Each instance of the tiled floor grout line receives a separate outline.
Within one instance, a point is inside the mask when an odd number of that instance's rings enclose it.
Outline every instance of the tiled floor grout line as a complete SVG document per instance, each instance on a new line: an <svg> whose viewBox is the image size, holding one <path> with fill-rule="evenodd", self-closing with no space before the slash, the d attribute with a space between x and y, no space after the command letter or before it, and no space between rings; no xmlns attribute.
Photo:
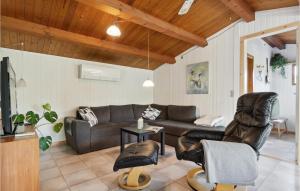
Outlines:
<svg viewBox="0 0 300 191"><path fill-rule="evenodd" d="M56 160L58 159L54 159L55 165L56 163L56 168L58 168L61 176L62 177L64 181L67 186L67 189L70 191L71 191L71 188L68 184L62 172L60 167L58 165ZM51 153L51 157L52 155L54 153ZM65 158L67 158L66 156Z"/></svg>
<svg viewBox="0 0 300 191"><path fill-rule="evenodd" d="M263 187L263 185L267 180L267 179L271 177L272 174L274 174L274 173L276 169L276 167L277 169L280 163L280 161L278 161L276 165L275 164L275 168L271 171L271 173L268 173L268 174L263 180L259 186L257 187L257 191L259 190L262 185Z"/></svg>
<svg viewBox="0 0 300 191"><path fill-rule="evenodd" d="M280 157L276 157L265 154L262 154L260 155L268 158L273 159L280 161L285 162L292 164L296 164L296 160L294 161L282 159Z"/></svg>
<svg viewBox="0 0 300 191"><path fill-rule="evenodd" d="M115 172L106 172L106 170L103 171L104 176L95 171L91 169L93 165L102 164L95 160L91 160L95 157L104 157L102 161L107 161L114 160L114 159L118 152L118 148L105 150L103 152L95 151L95 154L88 155L82 157L75 153L69 152L69 148L62 148L60 151L59 148L54 152L44 153L51 156L47 156L45 161L41 161L43 162L53 160L56 168L58 168L59 172L59 176L51 178L43 181L45 181L61 177L66 185L66 189L71 191L71 187L79 185L96 179L100 182L107 187L108 191L118 189L115 184L111 184L110 178L106 179L103 177L110 176ZM67 180L63 174L62 167L68 165L72 164L77 162L83 163L84 168L70 173L67 173L68 175L88 169L92 171L95 175L95 177L88 180L82 181L73 185L72 186L68 184ZM280 164L287 163L292 165L296 164L293 162L284 160L264 154L260 155L266 159L272 160L270 164L275 165L270 171L267 167L264 171L263 175L256 186L250 188L254 188L256 191L264 188L267 184L278 169ZM156 171L161 170L171 165L175 165L180 166L179 162L174 161L174 148L168 148L168 152L170 152L170 155L166 155L160 159L162 165L156 169L151 169L151 173ZM172 179L162 186L156 189L151 189L151 191L160 191L169 186L173 184L177 184L181 186L187 190L190 190L190 188L180 180L185 176L179 177L181 178ZM71 158L71 156L77 156L79 160L71 160L70 159L71 163L63 164L64 163L63 159ZM182 169L188 170L189 165L185 166L185 163ZM61 158L63 165L59 166L58 167L58 163ZM53 167L43 169L44 170L55 168ZM50 162L47 166L51 166ZM289 151L293 149L295 148L290 148Z"/></svg>
<svg viewBox="0 0 300 191"><path fill-rule="evenodd" d="M70 184L69 186L66 180L65 180L69 188L73 187L73 186L80 185L80 184L88 182L95 179L101 179L101 177L97 176L97 174L95 174L96 176L96 178L95 178L81 182L77 184L72 185L72 187ZM80 161L81 162L82 162L85 167L90 170L90 168L85 162L82 158L83 157L78 156L78 157ZM105 183L100 180L101 182L102 183L107 186L108 190L109 188L109 186ZM101 157L103 156L99 155L99 153L96 153L97 157ZM110 173L103 176L111 175L113 173ZM80 170L78 171L77 172L82 171ZM104 153L107 154L107 152ZM76 172L72 172L75 173L76 173ZM95 152L97 152L96 150ZM87 158L89 158L88 156ZM76 163L75 161L74 163ZM84 170L83 168L82 170ZM72 174L71 172L70 174Z"/></svg>

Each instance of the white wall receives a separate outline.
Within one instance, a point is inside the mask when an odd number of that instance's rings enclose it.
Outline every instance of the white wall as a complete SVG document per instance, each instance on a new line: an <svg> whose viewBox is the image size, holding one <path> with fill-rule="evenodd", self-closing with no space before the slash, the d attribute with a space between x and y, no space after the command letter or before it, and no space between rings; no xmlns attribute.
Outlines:
<svg viewBox="0 0 300 191"><path fill-rule="evenodd" d="M24 112L29 110L36 109L40 105L47 102L51 103L54 110L57 111L61 120L66 116L74 116L76 108L83 105L88 106L100 106L112 104L131 104L135 103L142 104L148 104L153 102L153 88L143 88L141 83L148 77L153 80L153 72L147 70L118 66L111 66L121 69L121 82L113 82L89 80L84 80L78 79L78 64L91 64L108 65L100 63L62 57L41 54L35 53L25 52L22 59L22 53L19 51L2 48L0 52L1 57L5 56L9 56L12 63L15 68L18 78L20 78L23 70L23 76L27 83L27 87L23 88L17 88L18 92L19 112ZM42 133L53 136L54 141L59 141L65 139L63 131L58 134L53 133L49 127L42 127Z"/></svg>
<svg viewBox="0 0 300 191"><path fill-rule="evenodd" d="M281 50L277 48L273 48L272 51L273 56L274 54L279 53L285 57L286 59L287 57L288 62L294 62L296 61L296 57L297 53L296 55L297 48L296 44L287 44L285 49Z"/></svg>
<svg viewBox="0 0 300 191"><path fill-rule="evenodd" d="M233 97L230 96L230 93L233 89L233 63L234 59L233 54L233 44L234 36L233 29L230 29L222 35L212 40L210 40L208 46L204 48L197 48L192 51L184 53L182 57L180 56L176 57L176 64L172 65L164 65L155 70L154 75L155 84L156 84L154 91L154 102L159 102L163 104L196 105L199 115L209 114L224 115L227 123L232 119L234 110L233 105ZM209 62L209 94L186 94L186 65L202 62L206 61ZM169 100L166 95L170 95ZM169 93L166 92L168 89Z"/></svg>
<svg viewBox="0 0 300 191"><path fill-rule="evenodd" d="M285 67L286 73L286 77L288 78L283 78L278 71L273 72L273 77L271 85L271 90L278 93L279 94L280 112L280 117L284 117L288 119L287 123L289 131L295 131L296 123L296 85L292 85L292 64L297 62L296 61L297 52L297 48L296 44L287 44L285 49L281 50L277 48L273 48L272 50L272 54L279 53L284 56L288 60L290 64Z"/></svg>
<svg viewBox="0 0 300 191"><path fill-rule="evenodd" d="M271 90L278 93L279 97L280 109L280 117L284 117L288 119L287 123L289 131L295 131L296 123L296 85L292 85L292 63L296 63L297 51L297 45L295 44L287 44L285 49L281 50L277 48L273 48L272 50L272 54L280 53L282 55L286 58L287 58L290 64L289 65L285 67L286 75L287 78L283 78L280 74L279 71L273 72L273 78L271 86Z"/></svg>
<svg viewBox="0 0 300 191"><path fill-rule="evenodd" d="M267 74L266 58L268 58L268 64L270 64L271 57L272 55L272 47L271 47L265 42L261 39L255 39L247 42L247 51L250 55L254 56L253 75L253 91L255 92L259 92L270 91L270 83L266 83L265 78ZM271 80L271 70L270 65L269 66L269 74ZM247 67L245 67L245 76L247 79ZM261 75L259 74L259 70L262 70ZM258 66L262 67L264 68L258 68L260 67Z"/></svg>
<svg viewBox="0 0 300 191"><path fill-rule="evenodd" d="M160 104L167 104L167 105L171 104L171 88L172 84L171 73L171 65L167 64L164 64L154 71L154 84L155 82L154 93L155 103Z"/></svg>
<svg viewBox="0 0 300 191"><path fill-rule="evenodd" d="M280 109L279 116L282 117L287 118L288 120L287 124L289 131L295 131L296 119L296 85L292 85L292 64L294 63L291 63L285 67L286 73L286 78L282 77L279 71L272 72L272 75L271 90L277 93L278 93L279 97ZM296 51L294 51L295 56L296 55Z"/></svg>
<svg viewBox="0 0 300 191"><path fill-rule="evenodd" d="M154 102L191 105L196 105L200 114L220 114L225 116L225 121L228 122L232 119L235 109L236 100L239 96L240 68L240 37L249 34L295 21L300 21L298 7L291 7L293 8L288 8L259 12L256 13L256 20L250 23L242 22L237 23L208 39L208 46L204 48L197 47L193 47L182 54L176 57L176 64L167 66L165 64L154 71L154 80L156 84L154 91ZM185 68L187 64L191 64L204 61L209 61L209 74L210 78L209 85L209 95L187 95L185 92ZM171 95L168 100L166 95ZM233 98L230 96L233 90ZM180 57L184 55L182 60ZM165 92L169 89L169 93ZM163 81L165 83L159 83Z"/></svg>

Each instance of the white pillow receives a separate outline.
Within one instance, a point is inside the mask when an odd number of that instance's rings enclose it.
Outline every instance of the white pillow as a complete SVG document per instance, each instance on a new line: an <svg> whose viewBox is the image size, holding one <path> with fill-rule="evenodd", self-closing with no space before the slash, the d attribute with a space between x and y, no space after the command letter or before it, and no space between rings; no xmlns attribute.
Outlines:
<svg viewBox="0 0 300 191"><path fill-rule="evenodd" d="M201 126L213 127L219 125L223 122L224 118L223 116L206 115L202 117L201 117L194 121L194 124Z"/></svg>
<svg viewBox="0 0 300 191"><path fill-rule="evenodd" d="M89 108L82 108L84 109L80 109L78 110L80 115L83 119L83 120L87 121L90 125L91 127L98 124L98 120L96 116L93 111Z"/></svg>
<svg viewBox="0 0 300 191"><path fill-rule="evenodd" d="M157 109L153 108L149 105L147 109L142 113L142 117L146 119L153 120L154 120L160 115L161 111Z"/></svg>

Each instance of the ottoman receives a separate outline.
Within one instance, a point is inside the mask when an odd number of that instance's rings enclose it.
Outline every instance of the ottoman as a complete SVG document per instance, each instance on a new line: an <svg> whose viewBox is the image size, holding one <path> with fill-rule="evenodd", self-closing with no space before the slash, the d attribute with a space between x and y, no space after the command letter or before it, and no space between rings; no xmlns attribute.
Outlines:
<svg viewBox="0 0 300 191"><path fill-rule="evenodd" d="M150 175L143 172L142 167L143 166L155 164L156 165L158 161L158 155L159 147L157 143L153 141L149 140L144 142L131 144L126 148L124 150L118 157L115 162L113 169L114 171L118 171L120 169L129 168L133 168L128 172L126 172L119 176L118 181L120 187L127 190L138 190L143 189L149 186L151 182L151 178Z"/></svg>

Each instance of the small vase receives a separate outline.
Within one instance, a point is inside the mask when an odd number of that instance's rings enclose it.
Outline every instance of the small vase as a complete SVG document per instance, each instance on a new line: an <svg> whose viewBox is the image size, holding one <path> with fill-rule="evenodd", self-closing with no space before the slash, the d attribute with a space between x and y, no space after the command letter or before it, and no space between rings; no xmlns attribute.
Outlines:
<svg viewBox="0 0 300 191"><path fill-rule="evenodd" d="M138 122L137 127L139 129L143 129L144 121L142 117L140 119L139 117L137 124Z"/></svg>

